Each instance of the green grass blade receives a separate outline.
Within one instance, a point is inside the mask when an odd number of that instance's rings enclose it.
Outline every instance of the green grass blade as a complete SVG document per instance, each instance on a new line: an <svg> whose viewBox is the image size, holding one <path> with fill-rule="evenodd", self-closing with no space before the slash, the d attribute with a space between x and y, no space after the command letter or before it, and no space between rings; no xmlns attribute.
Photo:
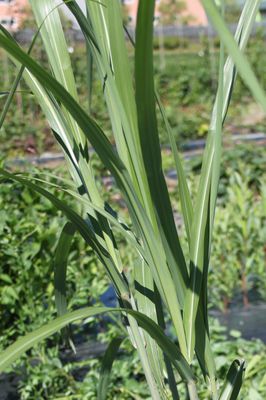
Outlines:
<svg viewBox="0 0 266 400"><path fill-rule="evenodd" d="M54 0L30 0L30 3L37 22L38 26L42 26L41 35L52 71L55 77L76 100L78 99L77 91L69 54L59 14L58 9L54 7ZM69 112L65 110L65 116L73 134L78 144L84 144L85 139L76 122L72 117Z"/></svg>
<svg viewBox="0 0 266 400"><path fill-rule="evenodd" d="M75 228L72 223L67 222L64 227L59 238L56 249L54 259L54 275L55 297L55 302L57 310L58 316L60 316L67 312L66 287L66 281L67 265L68 257L73 238L75 232Z"/></svg>
<svg viewBox="0 0 266 400"><path fill-rule="evenodd" d="M211 345L208 331L203 313L203 307L199 306L199 308L196 319L196 323L195 330L196 328L195 350L202 372L206 382L208 383L213 397L213 399L217 399L217 383L216 381L217 377L215 361Z"/></svg>
<svg viewBox="0 0 266 400"><path fill-rule="evenodd" d="M168 357L164 354L164 358L166 370L167 375L168 383L172 396L172 400L179 400L179 396L177 388L176 378L174 374L173 368L171 362ZM161 328L162 328L164 332L166 328L164 310L163 311L163 306L160 295L155 285L154 290L154 296L156 307L157 314L158 318L158 323Z"/></svg>
<svg viewBox="0 0 266 400"><path fill-rule="evenodd" d="M62 84L75 99L77 99L77 93L76 86L72 69L70 57L68 52L67 45L60 18L59 13L57 8L54 8L54 2L51 0L29 0L38 26L42 26L41 35L49 61L50 66L56 79ZM60 46L58 46L58 42L60 42Z"/></svg>
<svg viewBox="0 0 266 400"><path fill-rule="evenodd" d="M93 55L89 45L88 46L88 41L86 41L86 51L87 71L87 76L88 96L88 110L90 114L92 110L92 102L93 84L94 75L93 72L93 64L94 66L93 59Z"/></svg>
<svg viewBox="0 0 266 400"><path fill-rule="evenodd" d="M240 391L243 382L245 369L245 362L241 360L234 360L231 366L230 367L226 377L226 381L222 390L219 400L236 400Z"/></svg>
<svg viewBox="0 0 266 400"><path fill-rule="evenodd" d="M60 330L68 324L101 314L112 312L125 313L137 320L140 327L149 333L151 337L155 340L172 362L175 367L184 381L189 383L193 382L194 376L188 364L177 347L164 333L161 328L148 317L141 313L130 309L98 307L87 307L64 315L54 320L46 325L19 339L0 354L0 372L4 371L24 353L42 340L52 335Z"/></svg>
<svg viewBox="0 0 266 400"><path fill-rule="evenodd" d="M202 172L201 181L197 196L192 227L190 254L190 269L191 273L190 280L190 286L185 298L184 311L184 321L189 353L189 360L192 361L195 343L195 322L198 308L204 269L203 270L206 252L205 241L206 243L206 230L209 212L210 194L210 181L209 176L211 176L212 166L211 161ZM211 141L209 141L209 146L211 145Z"/></svg>
<svg viewBox="0 0 266 400"><path fill-rule="evenodd" d="M238 47L237 43L227 27L223 19L220 15L216 5L213 0L202 0L202 3L205 9L205 10L213 24L226 48L230 56L234 62L238 71L246 85L248 86L255 99L259 102L266 113L266 98L265 93L261 87L247 59ZM254 4L260 4L260 0L254 0Z"/></svg>
<svg viewBox="0 0 266 400"><path fill-rule="evenodd" d="M54 279L55 301L58 316L64 315L67 311L66 281L68 257L74 234L76 229L71 222L67 222L64 227L59 238L56 249L54 259ZM62 334L67 344L68 342L74 353L76 352L75 347L71 339L71 334L70 329L71 328L67 327L62 330Z"/></svg>
<svg viewBox="0 0 266 400"><path fill-rule="evenodd" d="M135 298L138 310L146 315L158 324L157 311L157 301L155 294L154 281L148 266L143 257L140 257L134 261L134 276ZM165 399L165 384L162 372L165 369L163 355L156 343L151 339L147 333L144 333L144 340L146 344L147 356L148 354L153 375L157 384L161 399Z"/></svg>
<svg viewBox="0 0 266 400"><path fill-rule="evenodd" d="M183 216L188 240L189 244L190 244L191 233L191 229L193 217L193 208L190 194L186 179L183 165L182 160L178 152L177 147L172 130L168 120L164 109L158 94L156 94L156 100L158 104L164 123L168 135L171 148L174 158L176 170L178 178L178 187L180 195L180 199Z"/></svg>
<svg viewBox="0 0 266 400"><path fill-rule="evenodd" d="M214 129L209 134L214 136L212 152L213 150L213 157L208 158L208 163L212 164L211 176L206 177L211 180L210 187L210 192L209 205L205 204L208 209L208 216L206 221L205 234L203 246L204 250L204 255L202 275L202 284L199 302L199 311L196 312L200 314L196 324L195 335L198 336L202 336L206 345L204 352L209 358L201 357L201 363L208 372L212 388L216 388L214 368L214 360L209 348L207 348L208 340L206 337L209 335L208 314L208 293L207 289L208 285L208 275L211 241L212 227L213 223L220 172L220 168L222 145L223 108L225 102L224 99L224 59L225 55L223 42L220 46L219 62L218 87L216 99L216 103L214 107L214 118L215 124ZM195 342L196 352L198 356L201 354L201 350L202 342L197 347L197 341ZM224 4L222 1L221 9L221 13L224 14ZM230 86L233 87L233 78ZM208 362L210 357L212 363ZM207 168L204 164L203 168Z"/></svg>
<svg viewBox="0 0 266 400"><path fill-rule="evenodd" d="M214 107L214 118L215 124L214 129L208 134L214 136L213 145L213 158L207 158L207 162L203 166L203 171L208 163L212 164L211 175L206 175L206 179L211 180L210 187L210 191L209 204L207 203L208 213L206 222L204 240L202 244L204 256L202 270L202 286L200 290L199 304L195 321L195 339L192 339L192 348L195 342L195 349L204 373L207 371L210 381L213 394L216 394L216 383L215 362L209 344L208 305L208 294L207 289L208 285L208 272L210 252L211 234L219 180L220 172L220 166L222 143L223 110L224 100L224 46L221 42L220 47L219 63L218 86L216 99L216 103ZM195 296L195 302L193 305L197 310L197 299ZM223 4L222 2L222 13L224 13ZM198 271L194 270L195 276ZM199 198L196 200L200 202ZM201 181L202 185L205 184Z"/></svg>
<svg viewBox="0 0 266 400"><path fill-rule="evenodd" d="M113 338L110 343L104 355L102 362L97 393L97 399L100 400L105 400L107 397L108 387L113 363L116 357L121 344L123 340L122 338Z"/></svg>
<svg viewBox="0 0 266 400"><path fill-rule="evenodd" d="M157 215L167 241L176 261L178 272L180 276L180 281L183 285L183 290L187 280L187 269L182 249L179 240L176 229L170 200L162 170L162 163L157 123L156 119L153 74L153 20L155 1L150 1L140 0L139 4L136 31L135 58L135 73L136 99L139 129L141 144L143 158L153 200Z"/></svg>
<svg viewBox="0 0 266 400"><path fill-rule="evenodd" d="M115 0L106 0L106 6L109 38L110 42L110 51L115 81L117 88L129 122L130 131L133 137L138 156L141 157L140 146L140 141L138 131L137 113L132 79L131 68L127 51L122 22L121 5Z"/></svg>

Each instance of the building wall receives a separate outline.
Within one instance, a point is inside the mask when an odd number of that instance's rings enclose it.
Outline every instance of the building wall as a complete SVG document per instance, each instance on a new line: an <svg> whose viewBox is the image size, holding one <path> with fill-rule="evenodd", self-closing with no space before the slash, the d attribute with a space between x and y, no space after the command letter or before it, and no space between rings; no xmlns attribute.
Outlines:
<svg viewBox="0 0 266 400"><path fill-rule="evenodd" d="M0 21L3 26L7 29L11 31L14 31L18 29L23 20L26 16L26 12L28 4L28 0L0 0Z"/></svg>
<svg viewBox="0 0 266 400"><path fill-rule="evenodd" d="M196 26L199 25L205 26L208 25L208 20L204 10L199 0L183 0L186 4L186 10L182 11L181 14L187 21L188 25ZM136 23L136 19L138 3L138 0L123 0L123 4L127 7L128 14L130 18L130 25L134 26ZM165 0L157 0L156 3L155 15L155 19L160 19L160 13L159 9L160 3Z"/></svg>
<svg viewBox="0 0 266 400"><path fill-rule="evenodd" d="M186 0L186 11L184 11L184 15L191 16L191 22L189 22L189 25L200 25L204 26L208 25L208 20L204 9L201 4L200 0Z"/></svg>

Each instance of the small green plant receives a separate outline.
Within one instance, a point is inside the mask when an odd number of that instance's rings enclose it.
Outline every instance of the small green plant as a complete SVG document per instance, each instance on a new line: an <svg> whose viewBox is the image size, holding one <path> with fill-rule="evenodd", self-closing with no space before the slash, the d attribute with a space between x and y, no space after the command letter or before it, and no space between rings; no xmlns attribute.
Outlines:
<svg viewBox="0 0 266 400"><path fill-rule="evenodd" d="M219 304L221 308L227 309L231 301L235 295L241 294L243 304L246 306L249 304L249 292L253 290L257 291L257 298L264 297L265 275L264 260L265 262L264 247L264 239L265 235L264 228L265 223L263 205L264 201L264 188L262 183L261 194L256 196L249 186L248 181L252 175L245 164L240 164L240 170L245 171L247 177L245 178L236 172L230 171L230 180L225 197L225 201L217 208L216 217L216 223L214 231L213 250L213 254L210 273L210 279L211 297L215 304Z"/></svg>
<svg viewBox="0 0 266 400"><path fill-rule="evenodd" d="M89 60L93 59L101 82L112 130L114 146L98 124L79 102L74 76L58 11L51 0L31 0L31 4L39 29L44 45L51 71L47 71L30 56L35 39L26 54L2 26L0 37L0 44L21 71L14 82L6 103L9 104L20 80L23 76L46 116L54 135L64 152L73 183L59 181L55 186L75 199L79 206L78 210L51 193L48 182L0 170L4 181L12 179L44 196L66 216L68 221L63 228L54 257L55 299L59 317L19 339L1 353L0 370L4 370L14 361L35 344L73 323L101 314L114 313L122 315L130 340L137 350L152 399L179 399L179 391L191 400L200 398L193 366L196 359L201 369L200 377L204 377L208 394L211 399L232 400L237 398L242 384L245 363L241 358L233 361L224 380L223 386L218 382L208 325L207 298L207 283L220 164L222 128L228 107L237 70L256 98L266 111L265 96L247 60L243 55L259 6L259 1L246 1L233 39L223 19L223 4L220 11L213 0L202 0L203 4L221 39L218 87L212 115L199 185L196 198L192 200L187 184L183 167L172 132L159 97L154 88L153 65L153 23L155 0L140 0L136 29L134 86L125 41L120 2L116 0L86 1L87 15L83 14L76 1L65 1L66 5L76 18L85 37ZM115 289L120 308L95 307L81 308L71 312L67 311L66 271L69 251L73 236L77 230L98 257ZM189 256L186 260L176 227L169 195L162 170L161 154L156 113L156 103L160 110L174 155L178 177L181 206L186 231ZM123 220L114 210L115 204L106 204L101 193L102 182L95 179L89 152L89 143L114 178L128 211L129 219ZM104 357L98 389L98 399L105 400L110 371L122 338L113 338ZM120 250L126 239L136 255L131 259L130 267L126 267ZM170 322L173 338L165 334L165 315ZM91 79L88 72L88 99L92 90ZM230 56L225 62L225 46ZM68 329L63 329L68 340Z"/></svg>

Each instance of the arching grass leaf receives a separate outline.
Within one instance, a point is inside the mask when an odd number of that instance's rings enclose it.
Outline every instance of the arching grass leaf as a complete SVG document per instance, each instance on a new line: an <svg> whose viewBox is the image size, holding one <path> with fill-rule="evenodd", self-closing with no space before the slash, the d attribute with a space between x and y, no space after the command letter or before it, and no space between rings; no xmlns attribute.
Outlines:
<svg viewBox="0 0 266 400"><path fill-rule="evenodd" d="M167 337L159 326L154 323L150 318L139 312L129 309L118 308L94 307L88 307L64 315L56 319L31 333L19 339L0 354L0 372L4 371L25 352L41 341L57 332L67 325L94 316L110 312L119 312L125 313L133 317L138 323L140 327L149 333L151 337L155 340L172 362L175 367L184 381L189 383L193 382L194 376L188 364L175 344Z"/></svg>

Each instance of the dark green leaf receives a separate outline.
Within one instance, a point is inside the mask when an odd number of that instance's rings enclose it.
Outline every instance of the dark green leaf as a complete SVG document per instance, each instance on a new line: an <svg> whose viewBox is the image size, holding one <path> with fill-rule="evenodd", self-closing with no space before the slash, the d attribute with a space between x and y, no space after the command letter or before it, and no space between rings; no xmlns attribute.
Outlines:
<svg viewBox="0 0 266 400"><path fill-rule="evenodd" d="M98 387L97 394L97 399L100 400L105 400L107 396L108 386L110 379L111 371L113 363L123 340L122 338L116 338L112 339L104 355L102 362Z"/></svg>

